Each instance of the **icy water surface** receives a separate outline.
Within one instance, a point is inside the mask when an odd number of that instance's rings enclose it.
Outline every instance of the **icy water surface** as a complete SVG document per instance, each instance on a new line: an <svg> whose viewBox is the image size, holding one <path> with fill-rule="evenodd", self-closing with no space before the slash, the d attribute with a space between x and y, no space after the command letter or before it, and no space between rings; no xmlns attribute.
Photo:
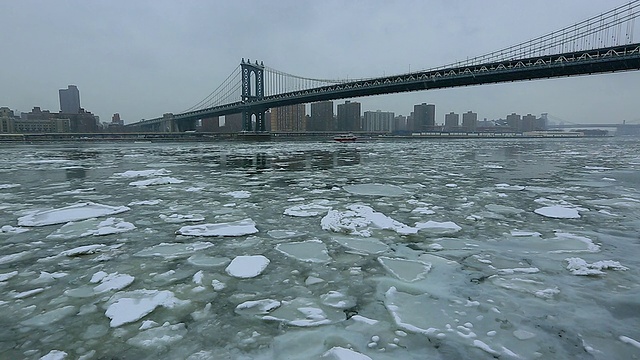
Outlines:
<svg viewBox="0 0 640 360"><path fill-rule="evenodd" d="M0 359L277 359L640 359L640 258L640 140L609 139L522 140L376 141L348 144L325 142L216 143L0 145Z"/></svg>

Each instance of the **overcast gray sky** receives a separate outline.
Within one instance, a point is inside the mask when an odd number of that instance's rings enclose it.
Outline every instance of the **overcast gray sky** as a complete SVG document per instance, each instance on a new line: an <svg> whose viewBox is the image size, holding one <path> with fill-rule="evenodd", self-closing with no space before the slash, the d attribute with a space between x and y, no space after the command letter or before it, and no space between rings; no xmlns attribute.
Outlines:
<svg viewBox="0 0 640 360"><path fill-rule="evenodd" d="M512 0L398 0L324 1L278 0L265 1L157 0L122 0L100 1L70 0L4 0L0 2L1 45L0 104L25 113L35 106L59 112L58 89L74 84L79 87L82 106L108 122L115 111L128 123L186 109L202 100L234 70L243 57L263 61L265 65L293 74L315 78L357 78L387 75L438 66L496 50L551 32L624 4L625 0ZM511 112L539 114L546 111L554 118L575 122L603 122L640 121L640 71L427 91L354 99L361 102L363 110L382 110L408 115L416 103L436 103L437 121L442 122L445 113L472 110L481 118L503 118ZM640 42L639 20L634 41Z"/></svg>

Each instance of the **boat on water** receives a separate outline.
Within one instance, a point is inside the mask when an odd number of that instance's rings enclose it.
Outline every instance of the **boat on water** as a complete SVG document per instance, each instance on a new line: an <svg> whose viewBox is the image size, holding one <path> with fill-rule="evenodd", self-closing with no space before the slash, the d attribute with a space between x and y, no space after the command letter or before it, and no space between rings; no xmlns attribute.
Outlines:
<svg viewBox="0 0 640 360"><path fill-rule="evenodd" d="M350 134L341 134L334 136L333 140L340 142L354 142L358 139L357 138L354 134L348 133Z"/></svg>

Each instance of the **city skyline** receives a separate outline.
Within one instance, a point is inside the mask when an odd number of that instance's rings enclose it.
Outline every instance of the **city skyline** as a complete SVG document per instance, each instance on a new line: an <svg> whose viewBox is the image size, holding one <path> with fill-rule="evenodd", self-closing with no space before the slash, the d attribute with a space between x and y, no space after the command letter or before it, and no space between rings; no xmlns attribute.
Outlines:
<svg viewBox="0 0 640 360"><path fill-rule="evenodd" d="M46 109L57 109L55 90L74 84L83 91L83 106L106 120L116 113L127 123L160 116L166 112L179 112L197 103L215 88L243 58L259 59L269 66L297 75L320 78L355 78L388 75L442 65L503 48L570 25L623 4L619 1L584 2L577 0L503 3L493 0L480 4L463 1L450 2L344 3L333 1L310 4L286 1L276 4L258 3L249 10L241 4L215 4L196 0L188 6L172 2L111 2L107 4L66 1L54 3L34 1L0 3L0 21L16 31L2 33L3 44L8 50L3 61L8 71L0 74L0 82L11 85L0 89L1 105L23 113L36 106ZM363 111L383 110L406 115L415 103L435 103L444 111L472 109L490 120L513 112L539 114L543 112L570 122L632 122L640 120L640 111L635 99L640 82L640 72L619 73L469 87L350 99L361 103ZM319 20L330 14L336 18L329 24ZM342 21L356 14L359 22ZM36 56L35 49L48 56Z"/></svg>

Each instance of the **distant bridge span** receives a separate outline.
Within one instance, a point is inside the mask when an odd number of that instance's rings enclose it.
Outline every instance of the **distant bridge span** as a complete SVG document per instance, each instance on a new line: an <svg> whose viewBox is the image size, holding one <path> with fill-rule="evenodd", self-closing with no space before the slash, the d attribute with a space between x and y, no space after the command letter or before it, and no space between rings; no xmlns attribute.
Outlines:
<svg viewBox="0 0 640 360"><path fill-rule="evenodd" d="M640 43L633 43L633 23L640 13L640 0L634 0L627 4L576 24L529 41L462 62L434 69L381 77L356 80L320 80L291 75L259 64L244 60L220 86L205 99L187 111L176 114L168 113L160 117L142 121L126 126L143 131L185 131L195 129L196 120L238 113L243 113L243 131L265 132L264 113L271 108L296 104L406 92L498 83L640 70ZM620 30L625 26L627 30L626 34Z"/></svg>

